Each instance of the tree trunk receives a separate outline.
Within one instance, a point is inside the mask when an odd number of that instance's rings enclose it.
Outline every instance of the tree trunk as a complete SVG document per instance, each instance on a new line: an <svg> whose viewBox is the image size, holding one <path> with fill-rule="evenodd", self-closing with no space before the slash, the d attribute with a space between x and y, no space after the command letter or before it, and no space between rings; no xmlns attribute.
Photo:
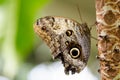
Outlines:
<svg viewBox="0 0 120 80"><path fill-rule="evenodd" d="M96 10L97 24L98 40L98 56L99 54L98 58L100 59L100 69L101 79L104 80L120 80L120 0L96 0Z"/></svg>

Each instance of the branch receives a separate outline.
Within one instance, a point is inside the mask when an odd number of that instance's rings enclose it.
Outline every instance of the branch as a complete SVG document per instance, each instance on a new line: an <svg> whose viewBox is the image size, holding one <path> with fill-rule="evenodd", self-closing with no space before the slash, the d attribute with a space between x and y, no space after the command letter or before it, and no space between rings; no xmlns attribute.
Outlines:
<svg viewBox="0 0 120 80"><path fill-rule="evenodd" d="M96 10L97 24L98 40L98 53L100 61L100 71L102 80L120 80L120 0L96 0Z"/></svg>

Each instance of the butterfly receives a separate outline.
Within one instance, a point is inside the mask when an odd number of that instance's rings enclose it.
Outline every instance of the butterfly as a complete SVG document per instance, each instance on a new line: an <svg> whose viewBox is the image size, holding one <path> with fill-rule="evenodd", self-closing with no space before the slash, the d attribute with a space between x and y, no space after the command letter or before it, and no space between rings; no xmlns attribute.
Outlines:
<svg viewBox="0 0 120 80"><path fill-rule="evenodd" d="M91 43L90 36L90 30L85 22L81 24L74 20L68 18L52 16L47 16L37 19L37 20L34 25L34 29L35 31L43 40L49 47L51 51L51 53L53 57L53 59L59 59L61 60L64 67L64 70L65 74L69 74L71 71L71 74L78 73L82 71L85 67L88 61L88 60L90 53L90 47Z"/></svg>

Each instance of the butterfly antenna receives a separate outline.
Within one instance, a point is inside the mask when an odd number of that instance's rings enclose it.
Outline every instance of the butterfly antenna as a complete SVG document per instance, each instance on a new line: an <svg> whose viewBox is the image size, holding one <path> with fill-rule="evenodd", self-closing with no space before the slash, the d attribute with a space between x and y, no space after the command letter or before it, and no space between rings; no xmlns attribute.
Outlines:
<svg viewBox="0 0 120 80"><path fill-rule="evenodd" d="M83 23L82 17L81 14L80 9L78 4L76 4L77 9L79 14L79 17L82 23Z"/></svg>

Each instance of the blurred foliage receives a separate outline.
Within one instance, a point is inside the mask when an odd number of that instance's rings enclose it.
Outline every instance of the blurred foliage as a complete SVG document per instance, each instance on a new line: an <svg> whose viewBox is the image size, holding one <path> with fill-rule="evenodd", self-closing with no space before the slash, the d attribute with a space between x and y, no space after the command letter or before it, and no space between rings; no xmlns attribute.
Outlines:
<svg viewBox="0 0 120 80"><path fill-rule="evenodd" d="M18 24L16 39L16 46L17 48L20 52L19 56L24 59L25 57L29 55L29 51L31 51L33 46L34 36L33 27L33 23L35 20L33 19L35 15L36 11L38 11L38 9L39 9L49 0L21 0L20 2L18 14L19 18L18 16Z"/></svg>
<svg viewBox="0 0 120 80"><path fill-rule="evenodd" d="M35 40L34 40L33 23L34 23L36 19L35 17L37 12L50 1L48 0L0 0L0 29L1 29L0 31L2 31L0 35L0 67L0 74L5 75L3 76L7 76L12 79L13 79L19 70L22 65L24 65L20 63L25 63L25 61L31 54L33 50Z"/></svg>
<svg viewBox="0 0 120 80"><path fill-rule="evenodd" d="M4 3L6 0L0 0L0 5Z"/></svg>

